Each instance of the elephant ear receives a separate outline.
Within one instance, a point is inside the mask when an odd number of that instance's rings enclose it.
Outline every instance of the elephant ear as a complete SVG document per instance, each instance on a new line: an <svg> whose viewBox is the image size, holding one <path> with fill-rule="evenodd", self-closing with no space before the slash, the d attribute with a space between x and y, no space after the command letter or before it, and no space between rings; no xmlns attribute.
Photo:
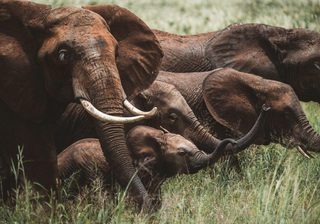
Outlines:
<svg viewBox="0 0 320 224"><path fill-rule="evenodd" d="M206 105L210 113L217 122L226 127L239 134L247 133L254 124L259 114L261 107L265 100L263 91L264 79L256 76L234 70L229 68L225 68L212 73L203 81L203 94Z"/></svg>
<svg viewBox="0 0 320 224"><path fill-rule="evenodd" d="M110 31L118 42L118 48L116 60L122 83L122 84L127 95L133 98L136 94L145 89L154 81L158 73L163 54L159 43L156 37L149 27L144 22L131 12L125 9L115 5L101 5L97 6L86 6L84 8L92 11L102 16L109 26Z"/></svg>
<svg viewBox="0 0 320 224"><path fill-rule="evenodd" d="M44 26L43 22L46 15L51 7L26 1L4 0L0 0L0 65L1 69L0 78L0 99L14 112L23 118L35 121L43 120L46 110L46 95L44 89L44 85L41 79L39 68L36 61L39 42L37 34Z"/></svg>
<svg viewBox="0 0 320 224"><path fill-rule="evenodd" d="M206 56L215 68L219 68L226 67L233 68L239 71L257 74L271 77L275 76L284 53L281 49L281 45L284 41L286 36L286 31L282 28L275 27L259 24L237 24L229 26L225 29L214 34L212 39L209 42L205 50Z"/></svg>

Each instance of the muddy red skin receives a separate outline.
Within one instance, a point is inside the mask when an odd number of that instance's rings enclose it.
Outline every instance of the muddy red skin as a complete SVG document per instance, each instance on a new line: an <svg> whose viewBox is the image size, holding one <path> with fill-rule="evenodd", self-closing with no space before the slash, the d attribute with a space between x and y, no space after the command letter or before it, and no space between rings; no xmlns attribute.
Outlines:
<svg viewBox="0 0 320 224"><path fill-rule="evenodd" d="M10 158L16 159L18 145L24 145L23 155L25 160L26 175L29 180L38 182L46 188L55 188L55 181L57 174L55 148L52 133L57 119L63 111L67 103L80 99L86 99L102 112L122 117L123 111L124 91L128 97L133 96L151 84L156 77L162 54L158 41L152 31L138 18L131 12L115 5L93 6L82 8L67 7L54 9L47 5L36 4L28 1L6 0L0 0L0 65L1 69L0 82L0 111L1 119L0 132L2 136L1 141L1 161L5 161L5 171L10 164ZM125 141L123 124L110 124L89 118L96 129L104 152L113 168L120 174L118 180L122 186L126 186L134 173L134 168ZM139 178L133 178L132 189L140 202L148 207L150 203L147 193ZM7 172L4 176L4 191L11 189L10 176Z"/></svg>
<svg viewBox="0 0 320 224"><path fill-rule="evenodd" d="M300 100L320 102L320 33L305 29L290 29L260 24L235 24L219 31L206 33L195 35L176 35L164 32L158 30L154 30L159 40L165 55L161 66L161 70L176 72L198 72L209 71L218 68L228 67L239 71L253 74L267 79L271 79L283 82L289 84L294 90Z"/></svg>

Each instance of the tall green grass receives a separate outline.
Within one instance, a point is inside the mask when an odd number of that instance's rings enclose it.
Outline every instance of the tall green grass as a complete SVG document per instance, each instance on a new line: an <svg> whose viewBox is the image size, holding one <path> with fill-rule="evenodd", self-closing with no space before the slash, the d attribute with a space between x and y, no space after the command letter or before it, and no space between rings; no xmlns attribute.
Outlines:
<svg viewBox="0 0 320 224"><path fill-rule="evenodd" d="M295 150L288 150L278 145L271 145L266 147L253 147L240 154L241 166L244 174L240 175L227 169L226 163L222 162L213 169L204 170L194 175L185 175L172 178L165 183L162 188L163 205L161 209L152 215L139 214L134 206L126 205L123 200L123 190L118 195L112 196L103 191L99 180L93 182L92 186L83 190L80 195L70 200L67 184L61 191L61 200L57 203L53 200L45 204L29 186L26 191L17 193L16 205L11 206L5 205L0 205L0 223L242 223L320 223L320 161L319 156L312 160L303 159ZM222 28L232 23L240 23L255 22L288 27L304 27L319 31L320 13L320 0L314 0L171 0L114 0L108 1L96 0L92 1L76 0L38 0L37 2L49 3L56 6L65 5L79 5L91 3L114 3L130 9L145 21L150 27L182 34L196 33L210 31ZM303 103L303 107L310 121L316 130L320 131L319 105L313 103Z"/></svg>

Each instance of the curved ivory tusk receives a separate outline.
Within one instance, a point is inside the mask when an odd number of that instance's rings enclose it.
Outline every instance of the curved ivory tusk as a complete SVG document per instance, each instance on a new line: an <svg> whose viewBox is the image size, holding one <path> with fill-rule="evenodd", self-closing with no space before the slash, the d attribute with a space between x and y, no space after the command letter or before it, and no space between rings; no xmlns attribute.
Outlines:
<svg viewBox="0 0 320 224"><path fill-rule="evenodd" d="M165 133L170 133L168 130L161 126L160 125L160 129Z"/></svg>
<svg viewBox="0 0 320 224"><path fill-rule="evenodd" d="M139 121L144 119L146 117L142 116L126 117L122 117L114 116L103 113L94 107L89 101L82 99L80 99L80 102L86 111L92 116L101 121L111 123L130 123Z"/></svg>
<svg viewBox="0 0 320 224"><path fill-rule="evenodd" d="M148 111L145 112L140 110L133 105L127 100L124 100L124 105L127 110L128 108L128 111L134 115L142 115L146 117L150 117L154 116L157 112L157 107L154 107L152 110Z"/></svg>
<svg viewBox="0 0 320 224"><path fill-rule="evenodd" d="M309 159L314 158L313 156L306 151L304 150L299 146L297 148L300 153L304 156Z"/></svg>

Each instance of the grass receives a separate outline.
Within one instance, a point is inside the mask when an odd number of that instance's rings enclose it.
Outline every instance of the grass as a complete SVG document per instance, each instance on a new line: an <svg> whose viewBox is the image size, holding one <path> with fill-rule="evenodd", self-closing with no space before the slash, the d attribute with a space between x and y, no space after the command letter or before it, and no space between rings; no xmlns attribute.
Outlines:
<svg viewBox="0 0 320 224"><path fill-rule="evenodd" d="M122 199L123 191L113 198L101 189L101 184L98 180L73 200L69 200L67 186L61 190L62 198L57 204L53 201L46 203L42 202L28 184L24 193L17 193L17 204L11 208L6 205L0 205L0 223L320 223L320 163L319 156L312 160L305 160L294 150L288 150L278 145L270 145L266 147L253 147L240 154L243 172L242 176L226 169L226 164L222 162L213 169L204 170L194 175L185 175L176 177L169 180L162 186L163 207L153 215L138 214L134 207L126 205ZM320 0L314 0L160 0L156 1L144 0L113 0L109 1L57 0L38 0L38 2L50 3L56 6L67 4L78 5L91 3L114 3L130 9L145 21L150 27L177 33L184 34L204 32L222 28L232 23L240 23L255 22L287 27L304 27L320 31ZM316 130L320 131L319 105L312 103L304 103L303 107L310 121Z"/></svg>

